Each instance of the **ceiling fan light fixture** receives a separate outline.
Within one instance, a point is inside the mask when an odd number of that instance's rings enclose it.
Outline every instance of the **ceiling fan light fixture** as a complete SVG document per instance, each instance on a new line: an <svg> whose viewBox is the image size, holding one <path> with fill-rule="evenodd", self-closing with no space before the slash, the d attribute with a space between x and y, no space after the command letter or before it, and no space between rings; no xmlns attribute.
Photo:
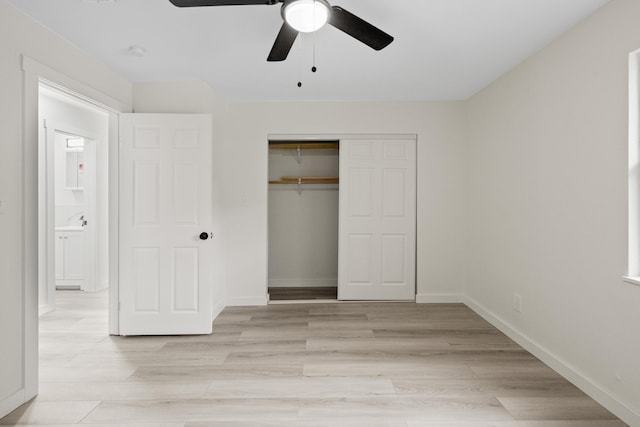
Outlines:
<svg viewBox="0 0 640 427"><path fill-rule="evenodd" d="M282 8L282 15L287 24L298 31L307 33L316 31L326 24L329 18L330 10L330 6L326 0L291 0L285 2Z"/></svg>

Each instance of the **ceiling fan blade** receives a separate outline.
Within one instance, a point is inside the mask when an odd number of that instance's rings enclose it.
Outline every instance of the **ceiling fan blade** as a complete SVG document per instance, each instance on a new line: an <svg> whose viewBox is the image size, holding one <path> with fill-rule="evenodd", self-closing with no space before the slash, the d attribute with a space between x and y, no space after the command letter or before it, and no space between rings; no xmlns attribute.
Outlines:
<svg viewBox="0 0 640 427"><path fill-rule="evenodd" d="M328 21L329 24L335 27L365 44L376 50L381 50L390 44L394 39L393 37L369 23L338 6L332 6L332 12Z"/></svg>
<svg viewBox="0 0 640 427"><path fill-rule="evenodd" d="M269 5L274 4L278 2L278 0L169 0L172 4L178 7L189 7L212 6L242 5Z"/></svg>
<svg viewBox="0 0 640 427"><path fill-rule="evenodd" d="M284 61L287 57L298 35L298 31L294 29L285 22L284 22L279 32L269 55L267 61L271 62L278 61Z"/></svg>

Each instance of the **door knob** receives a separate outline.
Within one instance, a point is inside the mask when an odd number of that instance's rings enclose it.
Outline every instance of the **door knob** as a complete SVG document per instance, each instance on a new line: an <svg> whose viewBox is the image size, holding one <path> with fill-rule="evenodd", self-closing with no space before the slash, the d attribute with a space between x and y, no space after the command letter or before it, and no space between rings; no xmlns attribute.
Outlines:
<svg viewBox="0 0 640 427"><path fill-rule="evenodd" d="M199 238L202 240L207 240L209 237L209 233L205 232L201 232L203 233L200 233Z"/></svg>

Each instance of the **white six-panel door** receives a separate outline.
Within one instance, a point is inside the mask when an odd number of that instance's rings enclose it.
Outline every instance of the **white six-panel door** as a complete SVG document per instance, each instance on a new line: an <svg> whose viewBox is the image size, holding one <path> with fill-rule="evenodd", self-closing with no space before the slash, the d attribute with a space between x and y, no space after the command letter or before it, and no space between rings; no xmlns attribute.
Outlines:
<svg viewBox="0 0 640 427"><path fill-rule="evenodd" d="M123 114L120 118L120 170L119 291L119 322L121 335L151 335L204 334L212 332L211 270L213 247L211 240L211 119L209 115ZM201 240L201 233L206 233L207 240Z"/></svg>
<svg viewBox="0 0 640 427"><path fill-rule="evenodd" d="M338 299L343 300L415 300L416 202L416 139L402 140L342 140L340 144L340 193Z"/></svg>

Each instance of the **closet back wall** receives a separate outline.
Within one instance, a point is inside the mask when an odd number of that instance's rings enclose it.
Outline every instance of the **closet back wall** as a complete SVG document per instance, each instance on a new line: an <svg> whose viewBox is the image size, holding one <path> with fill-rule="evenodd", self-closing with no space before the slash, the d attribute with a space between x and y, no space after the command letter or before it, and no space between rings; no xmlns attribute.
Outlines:
<svg viewBox="0 0 640 427"><path fill-rule="evenodd" d="M338 264L338 184L269 184L269 198L268 202L269 216L268 236L269 244L269 287L282 287L337 286ZM275 144L269 151L269 181L277 181L286 176L338 176L339 164L337 150L302 150L299 157L296 150L277 150Z"/></svg>

